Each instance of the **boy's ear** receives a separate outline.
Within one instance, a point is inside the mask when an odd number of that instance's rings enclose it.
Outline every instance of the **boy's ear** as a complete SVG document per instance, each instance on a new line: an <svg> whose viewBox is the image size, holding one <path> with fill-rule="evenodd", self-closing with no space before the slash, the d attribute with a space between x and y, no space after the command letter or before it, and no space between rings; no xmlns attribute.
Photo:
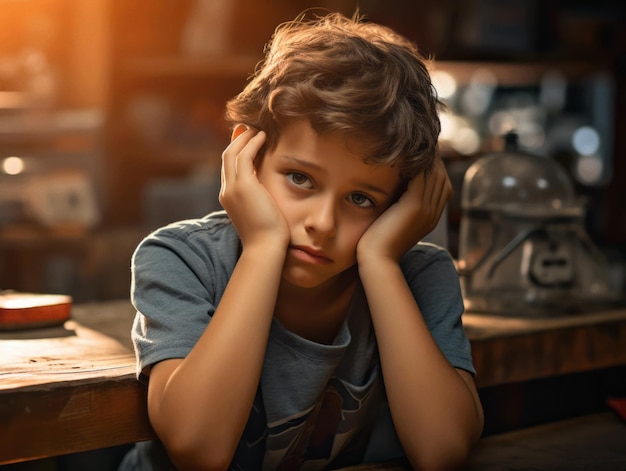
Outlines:
<svg viewBox="0 0 626 471"><path fill-rule="evenodd" d="M233 129L231 137L231 142L235 140L238 137L250 127L242 123L238 123Z"/></svg>

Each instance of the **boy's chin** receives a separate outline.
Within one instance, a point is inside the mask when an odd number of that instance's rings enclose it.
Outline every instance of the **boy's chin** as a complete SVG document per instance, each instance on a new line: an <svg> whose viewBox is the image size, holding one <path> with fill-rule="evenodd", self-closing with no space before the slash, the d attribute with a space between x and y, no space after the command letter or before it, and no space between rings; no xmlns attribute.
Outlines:
<svg viewBox="0 0 626 471"><path fill-rule="evenodd" d="M283 272L282 277L283 283L295 287L302 289L321 289L330 287L339 283L350 284L358 274L356 264L339 273L325 276L321 275L315 276L315 275L296 268L291 270L287 267Z"/></svg>
<svg viewBox="0 0 626 471"><path fill-rule="evenodd" d="M290 286L301 289L313 289L318 288L326 284L329 279L325 278L306 276L301 276L290 274L283 273L282 279L284 283Z"/></svg>

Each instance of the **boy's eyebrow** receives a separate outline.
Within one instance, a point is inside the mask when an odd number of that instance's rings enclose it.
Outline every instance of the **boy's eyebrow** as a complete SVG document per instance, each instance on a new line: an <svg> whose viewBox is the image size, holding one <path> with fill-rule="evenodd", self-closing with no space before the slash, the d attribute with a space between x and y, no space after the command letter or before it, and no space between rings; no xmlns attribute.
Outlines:
<svg viewBox="0 0 626 471"><path fill-rule="evenodd" d="M326 172L325 168L315 163L300 159L299 158L287 155L284 155L283 158L291 161L305 167L317 170L322 172ZM364 189L384 195L386 197L390 196L389 192L379 187L366 182L355 181L355 183L359 186L363 187Z"/></svg>
<svg viewBox="0 0 626 471"><path fill-rule="evenodd" d="M325 172L326 170L321 166L315 163L311 162L291 156L287 155L284 155L283 158L287 160L289 160L302 166Z"/></svg>
<svg viewBox="0 0 626 471"><path fill-rule="evenodd" d="M357 182L357 185L358 184L366 189L370 190L370 191L379 193L386 197L390 197L390 193L381 188L371 184L363 182Z"/></svg>

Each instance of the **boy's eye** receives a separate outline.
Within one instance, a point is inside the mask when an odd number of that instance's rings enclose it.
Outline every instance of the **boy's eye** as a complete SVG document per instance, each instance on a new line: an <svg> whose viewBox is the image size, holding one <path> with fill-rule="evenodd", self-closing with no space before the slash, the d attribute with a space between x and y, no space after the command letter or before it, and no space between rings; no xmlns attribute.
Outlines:
<svg viewBox="0 0 626 471"><path fill-rule="evenodd" d="M354 204L360 207L365 208L373 207L374 206L374 202L368 197L362 194L358 193L353 193L349 195L349 197L350 201Z"/></svg>
<svg viewBox="0 0 626 471"><path fill-rule="evenodd" d="M287 175L287 179L293 184L300 187L311 188L311 183L309 177L301 173L297 172L288 172Z"/></svg>

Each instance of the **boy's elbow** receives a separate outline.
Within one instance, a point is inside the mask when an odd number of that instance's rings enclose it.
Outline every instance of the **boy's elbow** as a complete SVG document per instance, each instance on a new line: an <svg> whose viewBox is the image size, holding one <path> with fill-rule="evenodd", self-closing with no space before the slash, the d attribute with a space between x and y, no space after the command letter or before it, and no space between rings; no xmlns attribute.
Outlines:
<svg viewBox="0 0 626 471"><path fill-rule="evenodd" d="M475 440L468 440L467 437L448 437L449 439L439 443L433 443L419 447L419 449L406 453L411 465L412 470L445 471L459 470L463 469L470 455Z"/></svg>
<svg viewBox="0 0 626 471"><path fill-rule="evenodd" d="M443 454L436 451L429 451L425 453L420 453L420 455L408 459L411 464L411 469L418 471L447 471L462 470L469 456L469 452L459 451L454 451L446 450Z"/></svg>
<svg viewBox="0 0 626 471"><path fill-rule="evenodd" d="M181 470L195 470L218 471L227 470L231 463L234 453L226 444L214 443L207 443L196 438L188 439L178 436L163 440L163 443L171 460L177 468Z"/></svg>
<svg viewBox="0 0 626 471"><path fill-rule="evenodd" d="M215 453L204 450L168 447L166 447L169 457L176 467L176 469L185 470L223 471L228 470L232 457L222 452L216 451Z"/></svg>

